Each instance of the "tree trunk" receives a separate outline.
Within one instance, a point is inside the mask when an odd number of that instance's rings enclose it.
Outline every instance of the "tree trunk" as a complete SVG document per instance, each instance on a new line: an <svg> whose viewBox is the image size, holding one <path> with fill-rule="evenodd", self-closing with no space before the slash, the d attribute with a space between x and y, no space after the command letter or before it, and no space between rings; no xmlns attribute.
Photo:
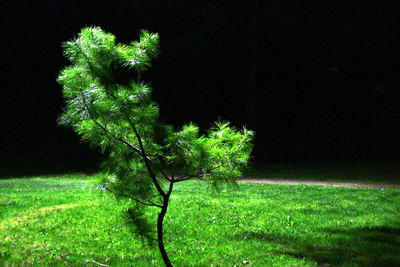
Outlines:
<svg viewBox="0 0 400 267"><path fill-rule="evenodd" d="M168 207L164 205L161 212L158 216L157 227L158 243L159 249L165 264L168 267L172 266L172 265L167 254L164 246L163 237L163 220L166 213L167 208Z"/></svg>
<svg viewBox="0 0 400 267"><path fill-rule="evenodd" d="M173 183L171 181L170 186L168 192L164 198L162 209L158 216L157 225L157 235L159 250L162 256L164 262L167 267L171 267L172 265L170 260L165 249L163 239L163 221L168 208L169 197L170 197L172 191Z"/></svg>

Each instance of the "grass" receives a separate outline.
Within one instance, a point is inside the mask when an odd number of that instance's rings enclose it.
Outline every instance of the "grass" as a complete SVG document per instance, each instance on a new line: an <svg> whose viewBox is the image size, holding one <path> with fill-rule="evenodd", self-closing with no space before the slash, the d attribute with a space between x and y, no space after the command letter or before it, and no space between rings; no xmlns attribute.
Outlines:
<svg viewBox="0 0 400 267"><path fill-rule="evenodd" d="M300 185L296 186L240 183L239 189L224 188L219 194L211 190L202 182L191 181L176 185L165 223L165 236L166 248L175 266L226 266L243 265L243 261L249 266L400 266L400 189L390 189L344 188ZM129 204L124 201L117 202L111 195L95 189L92 179L83 176L0 180L0 266L95 266L89 260L115 266L163 266L157 247L144 246L140 239L130 233L121 217ZM148 216L154 215L159 210L149 209Z"/></svg>
<svg viewBox="0 0 400 267"><path fill-rule="evenodd" d="M308 162L278 163L259 164L248 170L244 175L248 177L261 177L293 179L312 180L343 182L352 182L378 184L400 184L400 162L396 161L352 161L347 162Z"/></svg>

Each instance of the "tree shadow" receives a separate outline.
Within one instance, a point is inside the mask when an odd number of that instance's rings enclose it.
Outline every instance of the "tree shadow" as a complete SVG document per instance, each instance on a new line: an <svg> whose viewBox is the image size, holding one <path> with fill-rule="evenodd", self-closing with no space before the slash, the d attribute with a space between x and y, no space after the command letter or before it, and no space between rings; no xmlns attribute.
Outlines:
<svg viewBox="0 0 400 267"><path fill-rule="evenodd" d="M3 266L3 265L6 266L7 261L11 258L11 254L7 252L4 252L0 251L0 265Z"/></svg>
<svg viewBox="0 0 400 267"><path fill-rule="evenodd" d="M261 231L256 232L252 231L245 231L240 234L240 239L244 235L249 239L255 239L283 245L273 252L275 254L283 254L290 255L301 259L308 258L317 262L317 266L400 266L400 227L363 227L348 229L325 228L320 231L327 236L323 241L320 237L305 238L297 237L292 235L279 233L268 233ZM239 236L234 237L239 239Z"/></svg>

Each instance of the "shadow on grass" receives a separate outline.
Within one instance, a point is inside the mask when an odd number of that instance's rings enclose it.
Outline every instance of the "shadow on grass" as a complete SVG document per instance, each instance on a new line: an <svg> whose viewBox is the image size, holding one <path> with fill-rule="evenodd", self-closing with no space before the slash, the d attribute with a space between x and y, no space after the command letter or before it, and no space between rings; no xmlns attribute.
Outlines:
<svg viewBox="0 0 400 267"><path fill-rule="evenodd" d="M246 235L248 239L256 239L282 245L273 254L284 254L293 256L301 259L308 258L317 262L317 266L400 266L400 227L393 228L389 227L365 227L363 228L354 228L346 230L326 228L321 231L328 237L321 242L321 238L302 239L304 238L283 234L247 231L241 234L241 236Z"/></svg>
<svg viewBox="0 0 400 267"><path fill-rule="evenodd" d="M400 184L400 165L398 161L391 160L393 161L359 161L337 162L302 162L280 163L272 163L258 164L247 170L244 175L248 177L259 177L280 178L310 180L336 181L351 182L357 182L391 184Z"/></svg>
<svg viewBox="0 0 400 267"><path fill-rule="evenodd" d="M9 253L0 251L0 264L2 267L5 262L6 264L6 260L7 262L10 258L11 257Z"/></svg>

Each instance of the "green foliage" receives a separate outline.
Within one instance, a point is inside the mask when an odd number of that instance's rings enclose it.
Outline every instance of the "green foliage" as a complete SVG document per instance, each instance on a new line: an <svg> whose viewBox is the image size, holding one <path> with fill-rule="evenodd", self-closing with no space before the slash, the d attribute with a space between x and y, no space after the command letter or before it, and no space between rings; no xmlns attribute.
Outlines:
<svg viewBox="0 0 400 267"><path fill-rule="evenodd" d="M118 197L131 199L132 203L129 213L130 220L136 227L136 232L151 240L148 223L143 218L143 207L150 206L162 208L158 221L158 233L162 232L162 221L167 210L169 198L172 192L173 184L194 178L210 181L212 185L217 186L223 182L234 182L247 162L252 148L251 144L253 132L245 129L238 131L227 123L216 123L206 136L200 136L198 127L191 123L187 124L180 130L175 132L171 126L160 123L158 106L151 100L152 88L141 80L141 73L151 67L151 61L159 55L159 36L143 30L138 41L132 42L128 45L116 43L115 37L97 27L83 28L76 39L63 44L64 54L72 64L62 70L57 81L63 85L63 94L66 101L66 107L59 119L60 124L70 126L86 141L92 146L110 155L103 165L105 173L104 186ZM128 82L121 82L120 74L131 69L133 78ZM159 246L162 241L159 236ZM160 250L163 255L162 244ZM167 257L164 252L164 261Z"/></svg>
<svg viewBox="0 0 400 267"><path fill-rule="evenodd" d="M245 129L241 132L236 130L227 123L216 123L215 127L210 130L208 136L199 136L199 128L192 123L184 126L180 131L174 132L171 126L158 124L158 106L151 101L151 87L140 80L140 73L149 67L152 59L158 56L158 35L142 31L139 42L133 42L129 45L117 44L113 35L103 31L97 27L83 29L77 38L64 44L64 54L72 64L61 71L58 80L63 86L63 94L66 100L66 108L59 120L60 124L72 126L82 139L89 142L93 147L99 147L102 152L110 152L110 157L107 163L108 171L120 178L131 173L137 174L146 170L142 155L143 151L150 159L155 172L161 168L166 171L198 177L208 178L214 182L238 177L242 168L246 165L251 149L252 132ZM132 79L128 85L118 84L118 75L126 66L136 71L136 80ZM140 141L143 145L142 151Z"/></svg>
<svg viewBox="0 0 400 267"><path fill-rule="evenodd" d="M172 170L177 169L178 174L182 172L199 176L212 182L213 185L218 185L219 182L233 182L235 178L241 176L241 170L246 166L251 150L251 144L252 132L245 129L241 132L236 131L234 128L229 126L229 123L216 123L214 127L210 130L208 136L199 136L199 128L192 123L186 125L179 131L168 137L168 147L169 152L167 158L168 165Z"/></svg>

